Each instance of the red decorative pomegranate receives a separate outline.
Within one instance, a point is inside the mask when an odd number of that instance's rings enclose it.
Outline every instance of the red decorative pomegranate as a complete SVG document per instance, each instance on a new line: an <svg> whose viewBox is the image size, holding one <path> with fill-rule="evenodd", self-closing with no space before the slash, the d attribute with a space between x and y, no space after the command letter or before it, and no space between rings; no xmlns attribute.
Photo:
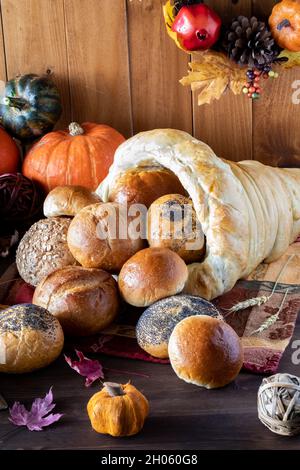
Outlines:
<svg viewBox="0 0 300 470"><path fill-rule="evenodd" d="M172 31L176 32L178 39L183 47L185 49L189 51L202 50L206 50L212 47L219 40L221 29L221 19L212 8L203 4L193 4L195 5L184 6L180 9L176 17L172 26Z"/></svg>

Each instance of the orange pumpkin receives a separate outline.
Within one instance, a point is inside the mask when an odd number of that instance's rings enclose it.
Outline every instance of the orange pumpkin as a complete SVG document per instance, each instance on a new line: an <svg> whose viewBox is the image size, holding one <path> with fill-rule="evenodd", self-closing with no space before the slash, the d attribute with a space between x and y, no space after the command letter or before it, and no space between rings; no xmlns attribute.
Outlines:
<svg viewBox="0 0 300 470"><path fill-rule="evenodd" d="M270 27L274 38L279 46L293 52L300 52L300 0L283 0L274 6L269 21Z"/></svg>
<svg viewBox="0 0 300 470"><path fill-rule="evenodd" d="M69 131L57 131L51 132L42 137L32 148L27 155L23 164L23 174L38 183L48 192L58 186L65 185L82 185L94 191L101 181L105 178L112 163L116 149L125 139L121 134L114 129L106 125L91 123L85 123L81 125L72 122L69 126Z"/></svg>
<svg viewBox="0 0 300 470"><path fill-rule="evenodd" d="M142 429L145 420L149 412L149 405L148 401L142 393L129 383L123 385L109 382L105 382L102 390L92 396L88 403L87 408L88 414L93 428L96 432L104 434L109 434L113 436L130 436L136 434Z"/></svg>
<svg viewBox="0 0 300 470"><path fill-rule="evenodd" d="M15 142L12 138L4 129L0 127L0 175L7 173L13 173L17 172L19 163L19 150Z"/></svg>

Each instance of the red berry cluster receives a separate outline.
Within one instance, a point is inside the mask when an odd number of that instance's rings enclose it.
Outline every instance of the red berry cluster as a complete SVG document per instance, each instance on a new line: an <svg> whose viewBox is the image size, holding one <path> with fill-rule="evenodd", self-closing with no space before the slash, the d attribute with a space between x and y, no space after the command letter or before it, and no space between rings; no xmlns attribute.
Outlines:
<svg viewBox="0 0 300 470"><path fill-rule="evenodd" d="M261 83L260 85L261 78L266 79L270 78L270 77L274 78L278 78L278 73L273 71L270 67L269 70L263 69L265 70L252 69L248 70L246 76L247 74L248 81L245 85L243 89L243 93L246 94L250 98L254 100L259 99L262 92Z"/></svg>

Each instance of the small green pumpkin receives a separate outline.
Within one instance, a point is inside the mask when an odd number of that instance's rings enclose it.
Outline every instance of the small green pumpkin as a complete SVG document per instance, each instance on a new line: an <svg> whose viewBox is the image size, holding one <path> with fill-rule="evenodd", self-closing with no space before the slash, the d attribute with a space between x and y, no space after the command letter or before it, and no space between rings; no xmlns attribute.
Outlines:
<svg viewBox="0 0 300 470"><path fill-rule="evenodd" d="M19 76L11 80L6 83L5 90L0 105L0 119L2 124L10 134L22 140L32 140L40 137L53 129L61 114L62 108L58 89L50 78L45 76L38 76L34 74L26 74L28 75Z"/></svg>

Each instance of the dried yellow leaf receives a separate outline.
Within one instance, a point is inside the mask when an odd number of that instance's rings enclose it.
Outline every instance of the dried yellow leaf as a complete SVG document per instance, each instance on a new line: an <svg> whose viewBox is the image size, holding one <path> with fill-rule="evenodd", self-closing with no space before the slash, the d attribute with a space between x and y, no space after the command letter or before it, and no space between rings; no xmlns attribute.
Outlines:
<svg viewBox="0 0 300 470"><path fill-rule="evenodd" d="M196 90L200 90L198 97L198 105L208 104L215 99L220 99L228 87L236 95L241 93L246 80L245 77L245 68L240 67L228 58L225 54L214 51L208 51L195 54L195 60L189 64L190 69L188 76L184 77L180 80L180 83L185 86L190 85L193 91Z"/></svg>
<svg viewBox="0 0 300 470"><path fill-rule="evenodd" d="M283 58L284 57L288 58L288 61L282 63L281 65L286 69L292 68L298 66L300 66L300 52L293 52L286 50L284 50L280 53L279 58Z"/></svg>
<svg viewBox="0 0 300 470"><path fill-rule="evenodd" d="M173 5L172 5L170 0L168 0L164 6L163 4L163 13L166 27L168 35L173 39L178 47L184 51L187 52L180 43L178 39L177 34L176 32L172 31L172 26L175 19Z"/></svg>

